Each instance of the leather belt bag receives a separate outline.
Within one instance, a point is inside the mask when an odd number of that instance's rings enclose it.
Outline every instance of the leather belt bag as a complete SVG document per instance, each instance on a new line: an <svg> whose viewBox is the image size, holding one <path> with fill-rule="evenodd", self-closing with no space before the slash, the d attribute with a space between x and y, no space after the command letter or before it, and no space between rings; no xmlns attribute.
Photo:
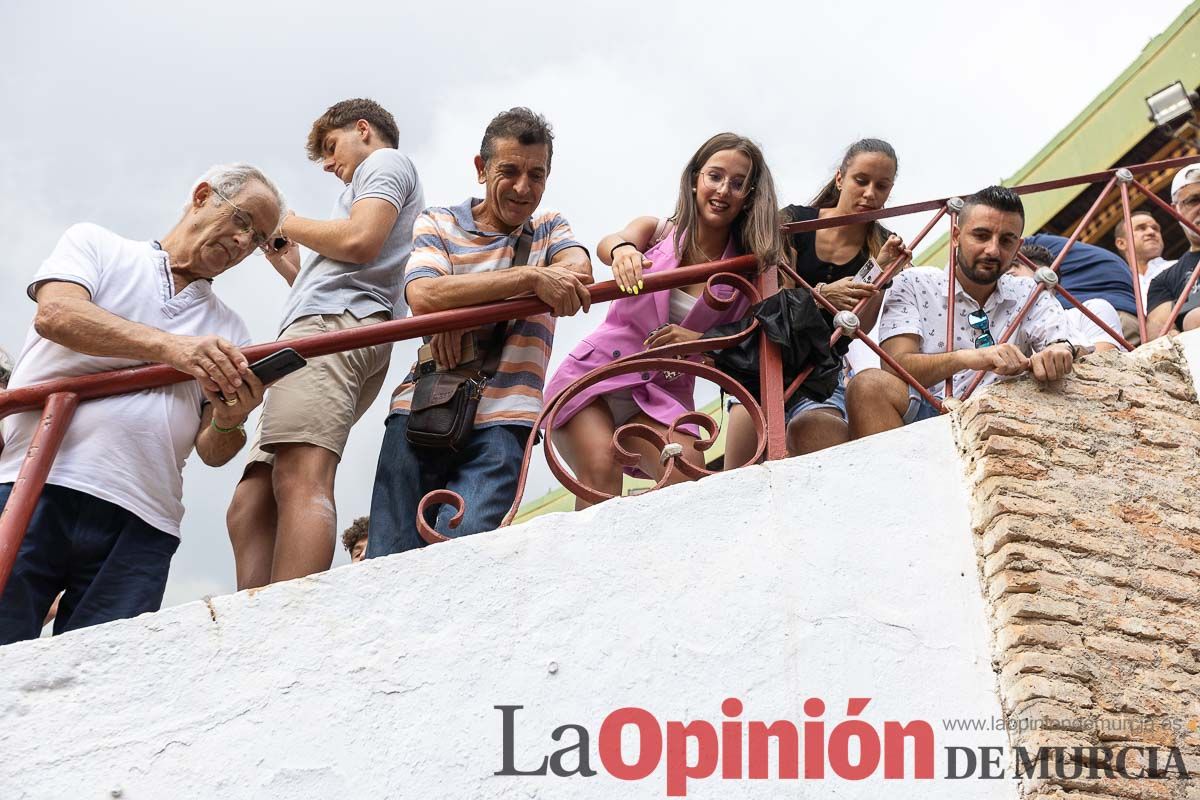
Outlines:
<svg viewBox="0 0 1200 800"><path fill-rule="evenodd" d="M406 436L410 444L421 448L456 451L465 446L474 428L477 409L487 383L498 370L510 323L501 323L494 326L492 334L486 345L477 338L476 353L481 354L476 360L451 370L424 371L418 364L418 374L411 403ZM526 228L521 234L516 245L512 266L526 265L531 247L532 233Z"/></svg>

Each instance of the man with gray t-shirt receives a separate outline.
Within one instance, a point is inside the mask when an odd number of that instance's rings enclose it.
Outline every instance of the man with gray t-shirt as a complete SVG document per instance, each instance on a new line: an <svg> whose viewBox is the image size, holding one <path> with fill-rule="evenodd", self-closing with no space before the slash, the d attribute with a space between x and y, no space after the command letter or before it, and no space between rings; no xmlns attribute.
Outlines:
<svg viewBox="0 0 1200 800"><path fill-rule="evenodd" d="M307 155L346 184L328 221L287 215L278 231L288 242L267 257L291 286L278 337L288 339L371 324L404 316L407 309L401 290L405 266L411 253L413 222L424 206L423 192L413 163L398 150L398 128L392 115L372 100L352 99L335 104L314 122L307 143ZM336 535L334 477L351 428L377 397L387 372L392 346L384 345L310 359L307 367L282 379L269 390L247 466L226 517L234 551L239 591L328 569L332 561ZM296 244L312 251L301 267Z"/></svg>

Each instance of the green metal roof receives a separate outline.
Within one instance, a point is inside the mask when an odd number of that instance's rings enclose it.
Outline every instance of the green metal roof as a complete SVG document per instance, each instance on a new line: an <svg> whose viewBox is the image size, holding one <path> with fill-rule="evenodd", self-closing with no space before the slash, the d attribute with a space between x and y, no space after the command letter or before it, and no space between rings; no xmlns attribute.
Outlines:
<svg viewBox="0 0 1200 800"><path fill-rule="evenodd" d="M1150 41L1136 60L1128 67L1055 137L1003 184L1011 186L1109 169L1153 129L1145 102L1146 96L1179 79L1190 89L1200 85L1200 0L1196 0L1185 9L1166 30ZM1079 186L1024 196L1027 231L1036 231L1088 187ZM944 265L948 259L947 249L949 237L948 232L918 255L916 263L924 265Z"/></svg>

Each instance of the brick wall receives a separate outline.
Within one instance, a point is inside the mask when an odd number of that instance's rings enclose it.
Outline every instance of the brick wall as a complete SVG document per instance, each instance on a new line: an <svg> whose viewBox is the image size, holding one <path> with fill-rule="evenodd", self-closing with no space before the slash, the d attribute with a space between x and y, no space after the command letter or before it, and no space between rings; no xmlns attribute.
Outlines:
<svg viewBox="0 0 1200 800"><path fill-rule="evenodd" d="M1179 749L1192 781L1089 778L1089 767L1105 758L1103 751L1082 750L1080 778L1022 778L1022 796L1037 798L1200 798L1200 406L1183 356L1173 341L1159 341L1132 354L1110 353L1089 356L1058 389L1043 389L1029 379L994 386L966 403L955 417L956 432L973 496L972 523L983 589L992 614L994 668L1013 746L1085 748L1159 747L1160 772L1172 746ZM1130 751L1126 767L1133 774L1146 765L1146 758ZM1068 749L1065 773L1072 775L1075 753Z"/></svg>

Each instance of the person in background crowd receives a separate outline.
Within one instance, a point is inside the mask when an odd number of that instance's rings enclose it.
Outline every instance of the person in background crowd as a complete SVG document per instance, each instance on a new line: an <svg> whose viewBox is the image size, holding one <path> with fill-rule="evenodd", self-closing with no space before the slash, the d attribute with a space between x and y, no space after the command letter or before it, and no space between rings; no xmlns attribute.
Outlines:
<svg viewBox="0 0 1200 800"><path fill-rule="evenodd" d="M1004 377L1030 372L1038 382L1054 381L1071 372L1076 349L1091 350L1056 302L1042 292L1008 343L997 343L1036 285L1031 280L1007 274L1021 242L1025 214L1020 198L1008 188L992 186L968 197L951 234L951 244L956 250L955 338L951 350L946 353L948 271L933 267L910 268L899 274L882 308L879 331L882 348L936 397L943 397L945 380L952 377L954 394L961 394L977 370L985 371L983 386ZM846 387L852 437L859 438L938 415L938 410L887 367L862 371Z"/></svg>
<svg viewBox="0 0 1200 800"><path fill-rule="evenodd" d="M1135 346L1141 343L1136 311L1133 280L1130 269L1123 259L1105 248L1077 241L1068 252L1058 270L1060 284L1082 302L1097 298L1105 300L1117 311L1121 324L1120 332L1129 343ZM1057 259L1069 239L1057 235L1041 233L1025 238L1025 244L1044 247ZM1055 297L1064 309L1070 307L1069 302L1059 296Z"/></svg>
<svg viewBox="0 0 1200 800"><path fill-rule="evenodd" d="M262 399L263 388L239 348L250 343L246 324L213 293L212 280L244 259L257 247L267 249L285 208L281 194L259 170L244 164L212 167L195 183L180 221L157 242L132 241L91 223L71 226L29 283L28 294L38 304L35 319L13 373L10 388L155 362L166 363L196 380L89 401L78 406L53 465L0 601L0 644L37 637L57 592L63 591L54 625L54 634L157 610L161 605L171 558L179 543L183 464L193 447L205 463L217 467L229 461L246 442L242 423ZM4 452L0 459L0 506L6 505L40 416L33 410L6 419Z"/></svg>
<svg viewBox="0 0 1200 800"><path fill-rule="evenodd" d="M445 536L464 536L496 528L514 500L524 448L542 406L542 388L553 339L554 317L572 315L590 307L591 260L588 251L575 238L568 221L558 212L536 213L550 174L554 140L550 124L540 115L519 106L496 116L487 127L473 165L486 194L482 200L469 198L457 206L426 208L414 225L414 249L404 281L404 293L414 316L512 298L531 293L551 307L552 312L481 330L438 333L429 342L433 359L417 364L396 390L387 422L373 491L367 557L372 558L424 546L416 526L417 504L427 492L445 487L465 498L464 517L456 529L448 526L456 510L445 504L426 519ZM471 350L484 362L499 349L499 360L493 375L486 382L466 442L457 450L414 446L407 436L417 375L457 369ZM513 265L521 242L529 246L525 263Z"/></svg>
<svg viewBox="0 0 1200 800"><path fill-rule="evenodd" d="M6 389L12 374L14 363L10 355L4 350L0 348L0 390Z"/></svg>
<svg viewBox="0 0 1200 800"><path fill-rule="evenodd" d="M368 535L369 517L361 516L354 520L352 524L343 531L342 538L342 544L349 555L352 563L357 563L364 560L368 543Z"/></svg>
<svg viewBox="0 0 1200 800"><path fill-rule="evenodd" d="M1127 238L1123 218L1117 221L1114 231L1114 238L1117 254L1127 261L1127 248L1131 238L1137 263L1132 265L1138 270L1143 302L1145 302L1150 284L1155 277L1174 263L1162 258L1164 245L1160 226L1149 211L1141 210L1131 212L1132 236Z"/></svg>
<svg viewBox="0 0 1200 800"><path fill-rule="evenodd" d="M791 238L797 273L839 310L852 310L863 298L870 298L859 317L864 331L872 329L876 321L884 293L868 282L855 279L870 257L884 267L901 255L909 255L900 238L876 222L830 228L795 234ZM785 222L808 221L873 211L884 207L894 186L899 163L893 147L884 140L869 138L854 142L846 150L836 171L809 205L789 205L781 211ZM817 451L849 440L844 389L844 376L839 376L838 386L829 398L820 402L805 398L788 411L788 453L793 456ZM726 464L741 465L753 454L756 443L750 416L737 402L730 405L729 429Z"/></svg>
<svg viewBox="0 0 1200 800"><path fill-rule="evenodd" d="M1193 285L1190 295L1172 321L1171 312L1179 297L1184 291L1200 259L1200 236L1182 224L1190 249L1172 266L1160 274L1152 281L1147 300L1148 315L1147 320L1148 335L1153 339L1168 322L1178 331L1200 329L1200 281ZM1200 164L1182 167L1173 178L1171 190L1172 203L1178 214L1200 228Z"/></svg>
<svg viewBox="0 0 1200 800"><path fill-rule="evenodd" d="M642 296L643 275L753 253L764 265L783 262L786 247L778 226L777 203L772 176L757 143L733 133L721 133L710 138L691 156L682 174L674 212L670 218L637 217L622 229L603 238L597 247L601 259L612 266L617 285L629 296L612 302L604 322L574 349L547 384L546 397L552 397L585 374L620 357L651 348L698 339L708 328L742 318L750 302L745 297L725 311L714 310L701 300L704 283ZM624 472L614 455L614 429L628 423L646 424L665 437L668 427L681 415L694 409L694 378L685 374L657 372L631 373L604 380L571 399L557 414L553 440L581 482L595 490L619 496ZM638 438L628 442L642 457L637 473L659 479L664 468L658 449ZM684 446L684 459L703 467L703 454L695 448L695 425L676 432L675 440ZM577 510L591 504L577 498Z"/></svg>
<svg viewBox="0 0 1200 800"><path fill-rule="evenodd" d="M1092 343L1096 352L1119 349L1118 342L1078 309L1072 306L1064 310L1067 318L1079 331L1085 341ZM1115 332L1120 332L1121 324L1116 310L1103 298L1093 298L1082 303ZM1048 267L1053 263L1054 255L1044 247L1026 244L1020 248L1020 253L1039 267ZM1035 275L1034 271L1018 260L1014 260L1010 272L1016 276L1033 279Z"/></svg>
<svg viewBox="0 0 1200 800"><path fill-rule="evenodd" d="M293 244L270 256L271 262L292 286L280 326L280 340L354 328L404 316L406 306L399 287L412 247L412 223L425 204L420 180L410 159L397 150L399 133L393 115L372 100L352 99L336 103L312 124L307 143L308 156L344 184L328 221L286 216L279 232ZM351 429L379 394L390 362L390 343L311 359L308 366L280 380L267 394L254 445L226 517L234 552L239 590L327 570L333 560L336 532L335 475ZM296 243L312 251L302 268Z"/></svg>

